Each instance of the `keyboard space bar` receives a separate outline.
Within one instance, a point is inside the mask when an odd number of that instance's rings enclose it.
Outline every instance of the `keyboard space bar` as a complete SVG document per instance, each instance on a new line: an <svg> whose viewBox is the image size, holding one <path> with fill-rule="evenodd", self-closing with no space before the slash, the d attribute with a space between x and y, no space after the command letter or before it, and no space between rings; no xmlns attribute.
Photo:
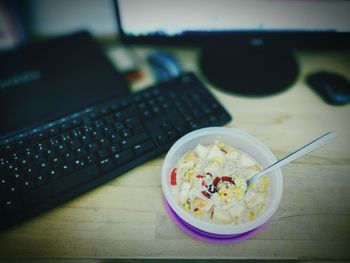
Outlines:
<svg viewBox="0 0 350 263"><path fill-rule="evenodd" d="M70 190L70 189L82 184L88 182L93 179L98 177L100 174L97 165L93 165L86 168L82 169L67 176L58 179L54 181L50 184L44 185L30 192L25 193L23 196L23 200L25 205L31 205L40 203L49 199L55 196L63 193Z"/></svg>

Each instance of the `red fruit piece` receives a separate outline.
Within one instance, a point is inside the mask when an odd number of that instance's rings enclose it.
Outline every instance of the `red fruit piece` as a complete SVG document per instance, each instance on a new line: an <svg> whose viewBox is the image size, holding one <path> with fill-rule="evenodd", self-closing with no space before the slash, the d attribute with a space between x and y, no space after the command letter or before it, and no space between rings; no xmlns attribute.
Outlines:
<svg viewBox="0 0 350 263"><path fill-rule="evenodd" d="M170 181L171 185L176 185L177 184L176 177L176 168L174 168L171 173L171 176Z"/></svg>
<svg viewBox="0 0 350 263"><path fill-rule="evenodd" d="M208 192L204 191L200 192L207 198L210 199L211 197L211 196Z"/></svg>
<svg viewBox="0 0 350 263"><path fill-rule="evenodd" d="M220 180L220 177L216 177L213 181L213 184L216 185L220 182L221 178Z"/></svg>
<svg viewBox="0 0 350 263"><path fill-rule="evenodd" d="M224 175L221 179L222 181L226 181L232 183L234 183L234 181L231 177L225 176Z"/></svg>

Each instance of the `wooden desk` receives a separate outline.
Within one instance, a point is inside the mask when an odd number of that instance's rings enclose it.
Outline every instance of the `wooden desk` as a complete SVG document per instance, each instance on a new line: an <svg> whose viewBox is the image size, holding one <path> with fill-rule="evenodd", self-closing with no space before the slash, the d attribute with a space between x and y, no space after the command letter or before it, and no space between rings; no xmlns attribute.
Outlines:
<svg viewBox="0 0 350 263"><path fill-rule="evenodd" d="M259 138L280 158L310 139L330 130L336 131L338 136L335 142L283 168L284 178L284 194L279 208L264 231L244 242L228 245L209 244L190 237L179 229L171 220L164 209L161 196L160 173L164 155L152 160L76 199L24 223L0 232L0 258L118 258L123 257L140 258L207 258L314 259L350 259L350 105L338 107L327 105L304 84L305 75L317 69L331 69L350 76L350 53L298 53L301 66L301 74L295 85L282 94L266 98L253 99L229 95L208 86L234 117L234 121L226 126L241 129ZM173 50L179 58L185 69L198 72L196 51L189 50ZM141 54L149 50L142 49Z"/></svg>

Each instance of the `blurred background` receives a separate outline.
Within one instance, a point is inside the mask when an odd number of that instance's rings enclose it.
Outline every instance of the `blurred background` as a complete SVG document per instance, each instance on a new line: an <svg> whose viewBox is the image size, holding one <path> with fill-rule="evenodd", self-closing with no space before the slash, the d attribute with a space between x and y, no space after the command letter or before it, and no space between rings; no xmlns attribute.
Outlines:
<svg viewBox="0 0 350 263"><path fill-rule="evenodd" d="M108 42L115 40L117 32L117 27L113 2L112 0L63 0L59 1L51 0L30 0L26 1L20 0L0 0L0 49L8 49L19 43L39 38L43 38L73 32L81 29L85 29L89 31L100 40Z"/></svg>

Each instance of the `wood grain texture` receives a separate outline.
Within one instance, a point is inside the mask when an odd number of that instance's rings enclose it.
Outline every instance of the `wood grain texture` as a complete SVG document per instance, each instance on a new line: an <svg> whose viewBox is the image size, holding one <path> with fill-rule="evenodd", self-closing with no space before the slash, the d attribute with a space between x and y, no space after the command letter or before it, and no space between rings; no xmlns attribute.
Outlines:
<svg viewBox="0 0 350 263"><path fill-rule="evenodd" d="M262 141L280 158L302 145L307 141L329 130L337 132L337 138L335 142L303 158L297 160L283 168L284 180L283 198L279 208L266 229L250 239L240 243L228 245L215 245L196 240L183 232L173 223L163 207L161 195L160 176L161 167L164 155L142 165L90 192L17 226L4 230L0 232L0 258L116 258L126 257L137 258L227 258L294 259L315 260L350 259L350 106L335 107L325 104L303 81L307 74L319 69L328 69L350 76L350 53L297 53L301 69L300 77L288 91L275 96L254 99L229 95L215 89L207 83L209 88L232 114L235 120L226 127L235 127L250 133ZM199 52L189 49L171 49L179 58L184 68L199 73L197 64ZM133 89L138 90L146 83L151 83L152 78L146 78L144 83L139 84ZM138 50L142 56L151 50L144 48Z"/></svg>

